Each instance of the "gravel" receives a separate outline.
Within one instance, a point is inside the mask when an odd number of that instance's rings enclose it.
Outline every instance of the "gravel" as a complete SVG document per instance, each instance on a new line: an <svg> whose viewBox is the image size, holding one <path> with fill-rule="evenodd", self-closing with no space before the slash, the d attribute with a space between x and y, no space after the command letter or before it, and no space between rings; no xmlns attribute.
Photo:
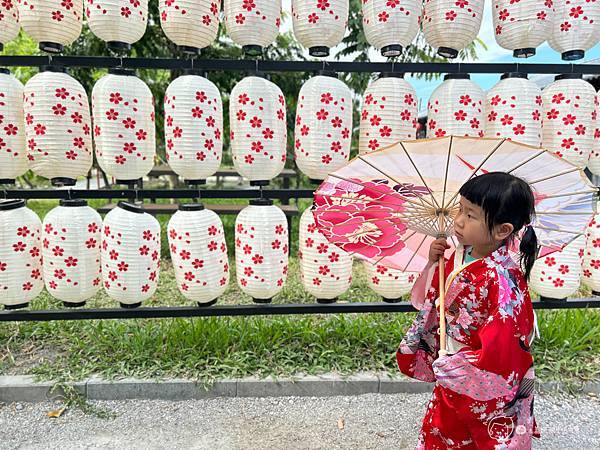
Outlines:
<svg viewBox="0 0 600 450"><path fill-rule="evenodd" d="M60 418L48 418L47 413L62 406L59 402L31 404L0 404L0 449L174 449L352 449L408 449L413 448L428 399L430 394L370 394L350 397L325 397L229 398L177 402L138 400L134 401L95 401L91 404L114 413L114 418L104 419L84 414L78 409L67 410ZM536 414L543 438L534 445L534 449L562 449L600 448L600 437L597 432L597 421L600 416L600 400L594 396L574 396L547 394L536 397Z"/></svg>

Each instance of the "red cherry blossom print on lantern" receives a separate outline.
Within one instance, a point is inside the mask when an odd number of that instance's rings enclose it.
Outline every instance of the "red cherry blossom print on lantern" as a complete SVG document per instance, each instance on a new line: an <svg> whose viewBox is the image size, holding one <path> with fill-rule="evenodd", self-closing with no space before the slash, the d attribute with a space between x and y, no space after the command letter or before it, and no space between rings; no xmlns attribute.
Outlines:
<svg viewBox="0 0 600 450"><path fill-rule="evenodd" d="M483 136L484 124L483 103L484 93L479 86L472 82L468 74L450 74L445 76L444 82L433 91L428 103L428 114L427 133L430 138L438 137L438 138L452 135L459 136L479 137Z"/></svg>
<svg viewBox="0 0 600 450"><path fill-rule="evenodd" d="M460 50L466 48L478 35L483 16L485 0L425 0L422 23L423 33L428 44L438 49L438 55L449 58L456 58Z"/></svg>
<svg viewBox="0 0 600 450"><path fill-rule="evenodd" d="M268 180L274 178L283 170L286 159L286 142L287 136L285 99L281 90L273 83L261 77L251 76L243 79L234 87L230 95L229 113L231 134L230 141L234 166L239 173L254 184L267 184Z"/></svg>
<svg viewBox="0 0 600 450"><path fill-rule="evenodd" d="M575 294L578 290L580 286L580 281L582 274L582 264L581 262L584 251L585 243L585 236L579 236L572 243L568 245L561 251L555 252L536 260L532 270L529 282L530 288L541 296L542 300L547 299L564 299Z"/></svg>
<svg viewBox="0 0 600 450"><path fill-rule="evenodd" d="M261 54L263 48L274 42L279 32L279 28L281 21L281 0L224 0L224 20L227 32L233 42L243 47L244 51L248 54L256 56Z"/></svg>
<svg viewBox="0 0 600 450"><path fill-rule="evenodd" d="M536 84L528 80L526 74L508 73L502 76L501 80L486 93L485 106L485 137L502 138L508 138L519 142L537 147L541 146L542 110L542 100L541 91Z"/></svg>
<svg viewBox="0 0 600 450"><path fill-rule="evenodd" d="M90 30L100 39L106 42L108 46L114 50L130 50L132 44L141 39L146 30L148 15L148 0L88 0L85 12Z"/></svg>
<svg viewBox="0 0 600 450"><path fill-rule="evenodd" d="M367 278L367 283L372 290L383 297L384 301L393 303L401 301L402 297L410 293L413 286L419 275L417 272L406 272L378 264L372 264L367 261L363 262Z"/></svg>
<svg viewBox="0 0 600 450"><path fill-rule="evenodd" d="M63 51L63 47L71 44L78 38L82 30L83 10L83 0L18 0L19 21L24 31L35 41L39 43L40 50L52 53L59 53Z"/></svg>
<svg viewBox="0 0 600 450"><path fill-rule="evenodd" d="M600 96L596 94L596 103L595 101L596 112L594 118L595 125L594 136L594 142L592 150L591 150L587 166L591 173L597 176L600 175L600 121L598 117L598 113L600 110Z"/></svg>
<svg viewBox="0 0 600 450"><path fill-rule="evenodd" d="M339 168L348 162L350 150L352 129L352 99L350 90L346 84L334 77L318 75L306 81L300 89L297 106L295 128L295 158L298 168L312 180L322 180L331 172Z"/></svg>
<svg viewBox="0 0 600 450"><path fill-rule="evenodd" d="M318 231L313 215L312 208L307 208L301 216L299 228L299 252L300 272L303 285L306 291L317 298L318 303L328 303L335 302L337 298L349 289L352 279L352 257L347 253L331 243Z"/></svg>
<svg viewBox="0 0 600 450"><path fill-rule="evenodd" d="M12 183L16 177L23 175L27 170L27 157L25 143L25 132L23 108L23 96L24 88L20 81L10 74L8 70L0 69L0 183L5 182Z"/></svg>
<svg viewBox="0 0 600 450"><path fill-rule="evenodd" d="M52 296L62 301L65 306L83 306L86 300L92 297L101 287L100 260L101 236L102 219L96 211L88 206L86 200L61 200L60 205L52 210L45 216L42 227L42 240L43 272L46 288Z"/></svg>
<svg viewBox="0 0 600 450"><path fill-rule="evenodd" d="M156 219L142 210L140 206L120 202L118 207L112 210L105 216L103 225L101 254L102 274L104 288L109 296L119 302L122 307L130 308L136 307L153 295L158 283L160 264L160 225Z"/></svg>
<svg viewBox="0 0 600 450"><path fill-rule="evenodd" d="M517 58L527 58L535 55L537 49L547 38L551 30L552 10L553 1L527 0L492 0L492 16L496 42L502 47L513 52L513 56Z"/></svg>
<svg viewBox="0 0 600 450"><path fill-rule="evenodd" d="M77 177L85 176L90 170L92 163L92 148L91 123L88 96L80 83L59 68L48 68L48 70L35 75L25 84L24 92L25 135L26 135L29 166L37 175L50 179L54 185L74 185Z"/></svg>
<svg viewBox="0 0 600 450"><path fill-rule="evenodd" d="M588 162L589 157L594 145L594 137L597 111L595 103L596 95L595 90L591 84L581 78L581 75L571 74L556 77L555 81L544 89L542 93L543 108L542 119L542 146L580 167L584 167Z"/></svg>
<svg viewBox="0 0 600 450"><path fill-rule="evenodd" d="M221 165L223 140L223 116L221 96L216 86L207 79L196 75L184 75L174 80L168 87L165 94L164 104L165 118L164 124L167 159L171 168L179 175L189 182L204 180L215 173Z"/></svg>
<svg viewBox="0 0 600 450"><path fill-rule="evenodd" d="M238 286L245 293L251 296L256 303L268 303L278 293L282 290L287 277L288 267L288 230L285 214L268 199L250 200L250 205L242 210L237 216L235 226L235 241L236 273Z"/></svg>
<svg viewBox="0 0 600 450"><path fill-rule="evenodd" d="M26 207L24 200L10 200L0 202L0 303L7 309L24 307L42 291L44 283L42 277L42 260L40 235L41 231L41 222L36 213Z"/></svg>
<svg viewBox="0 0 600 450"><path fill-rule="evenodd" d="M168 225L168 238L171 257L179 290L187 298L198 303L199 306L208 306L214 304L219 296L223 294L229 283L229 264L225 236L222 223L217 214L204 208L202 204L181 205L178 212L173 215Z"/></svg>
<svg viewBox="0 0 600 450"><path fill-rule="evenodd" d="M95 84L92 93L92 109L94 121L94 129L96 156L100 167L109 175L119 180L127 181L136 180L144 176L152 169L155 155L155 121L153 96L147 85L130 71L112 70Z"/></svg>
<svg viewBox="0 0 600 450"><path fill-rule="evenodd" d="M301 45L309 49L310 56L323 57L328 56L331 48L339 44L343 39L348 21L349 7L349 0L292 0L292 14L294 35Z"/></svg>
<svg viewBox="0 0 600 450"><path fill-rule="evenodd" d="M5 44L16 38L19 32L19 19L17 5L17 0L3 0L0 4L0 51L2 51Z"/></svg>
<svg viewBox="0 0 600 450"><path fill-rule="evenodd" d="M583 258L582 277L583 284L591 288L595 296L600 295L600 214L596 214L591 220L586 233L586 240L585 253Z"/></svg>
<svg viewBox="0 0 600 450"><path fill-rule="evenodd" d="M418 33L422 11L422 0L363 0L362 5L362 17L363 28L367 41L374 47L380 50L383 56L390 57L399 56L404 48L412 42Z"/></svg>
<svg viewBox="0 0 600 450"><path fill-rule="evenodd" d="M416 139L416 130L418 114L417 102L418 98L415 90L410 84L399 76L392 76L388 74L371 83L363 95L362 108L360 123L359 152L364 154L381 149L398 141Z"/></svg>
<svg viewBox="0 0 600 450"><path fill-rule="evenodd" d="M221 0L204 1L200 2L192 0L159 0L159 9L161 26L166 36L182 50L187 53L198 53L200 49L210 46L216 38L219 25L219 14L221 7Z"/></svg>
<svg viewBox="0 0 600 450"><path fill-rule="evenodd" d="M581 59L585 56L585 52L595 46L600 41L600 6L596 0L555 0L551 22L552 28L548 38L548 43L553 49L561 54L563 60L571 61Z"/></svg>

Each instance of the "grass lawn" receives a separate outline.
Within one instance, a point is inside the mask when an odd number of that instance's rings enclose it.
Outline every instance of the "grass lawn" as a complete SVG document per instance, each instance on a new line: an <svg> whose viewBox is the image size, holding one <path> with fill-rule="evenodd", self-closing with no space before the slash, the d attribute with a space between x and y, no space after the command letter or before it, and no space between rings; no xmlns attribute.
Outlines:
<svg viewBox="0 0 600 450"><path fill-rule="evenodd" d="M396 373L394 353L415 314L357 314L310 316L238 317L210 318L1 323L0 328L0 374L30 374L59 382L81 379L92 374L100 374L106 377L163 377L172 376L189 377L209 382L219 378L252 375L292 375L300 372L313 374L331 371L346 374L361 371L386 371ZM600 378L600 310L558 310L537 312L542 337L533 345L538 377L542 379L585 380ZM164 259L157 293L145 306L188 304L187 300L178 292L170 260ZM274 299L274 303L315 301L302 289L296 257L290 257L290 276L284 290ZM351 289L339 301L380 301L380 297L368 288L362 266L356 262ZM230 287L219 301L223 303L251 303L250 298L239 291L232 275ZM31 303L34 309L61 308L60 303L45 292ZM89 307L116 306L102 291L87 303ZM57 202L32 202L28 204L43 217ZM231 256L234 217L223 216ZM293 237L296 244L298 222L296 218ZM163 232L163 258L168 254ZM164 230L168 217L159 217ZM92 205L97 206L103 203L95 200ZM297 252L294 244L292 254Z"/></svg>

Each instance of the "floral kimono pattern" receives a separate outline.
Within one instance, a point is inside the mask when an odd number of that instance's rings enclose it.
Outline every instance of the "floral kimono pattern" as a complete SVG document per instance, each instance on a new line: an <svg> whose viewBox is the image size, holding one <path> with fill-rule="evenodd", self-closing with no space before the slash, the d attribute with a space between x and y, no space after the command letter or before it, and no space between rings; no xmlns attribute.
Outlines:
<svg viewBox="0 0 600 450"><path fill-rule="evenodd" d="M530 347L534 337L535 318L525 279L519 267L511 257L505 246L484 258L462 265L464 249L459 246L453 257L446 264L446 320L448 355L439 358L439 282L437 264L428 265L417 281L412 292L412 303L419 313L399 347L396 355L399 368L404 374L419 380L436 383L423 423L416 448L429 450L446 449L531 449L531 437L540 437L533 414L534 369Z"/></svg>

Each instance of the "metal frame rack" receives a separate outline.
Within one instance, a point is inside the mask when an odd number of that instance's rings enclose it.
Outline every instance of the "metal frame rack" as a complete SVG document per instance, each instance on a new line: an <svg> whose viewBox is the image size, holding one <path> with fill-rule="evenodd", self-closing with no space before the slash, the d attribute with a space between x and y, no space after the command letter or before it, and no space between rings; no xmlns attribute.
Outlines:
<svg viewBox="0 0 600 450"><path fill-rule="evenodd" d="M591 75L600 75L600 64L582 64L463 63L401 63L285 61L157 58L127 58L80 56L0 56L0 66L33 67L52 65L68 67L154 69L158 70L197 69L206 71L317 72L321 70L349 73L391 72L404 73L465 73L496 74L507 72L518 72L528 74L552 74L573 73ZM194 306L172 307L141 307L136 309L100 308L0 311L0 322L11 321L32 321L186 317L211 316L240 316L289 314L385 313L415 311L410 303L350 302L349 303L317 304L217 305L204 308ZM75 189L0 189L0 198L47 199L142 199L171 198L254 198L258 195L273 199L286 200L297 198L312 198L314 192L310 189L106 189L91 190ZM593 297L552 302L533 302L536 309L600 308L600 297Z"/></svg>

